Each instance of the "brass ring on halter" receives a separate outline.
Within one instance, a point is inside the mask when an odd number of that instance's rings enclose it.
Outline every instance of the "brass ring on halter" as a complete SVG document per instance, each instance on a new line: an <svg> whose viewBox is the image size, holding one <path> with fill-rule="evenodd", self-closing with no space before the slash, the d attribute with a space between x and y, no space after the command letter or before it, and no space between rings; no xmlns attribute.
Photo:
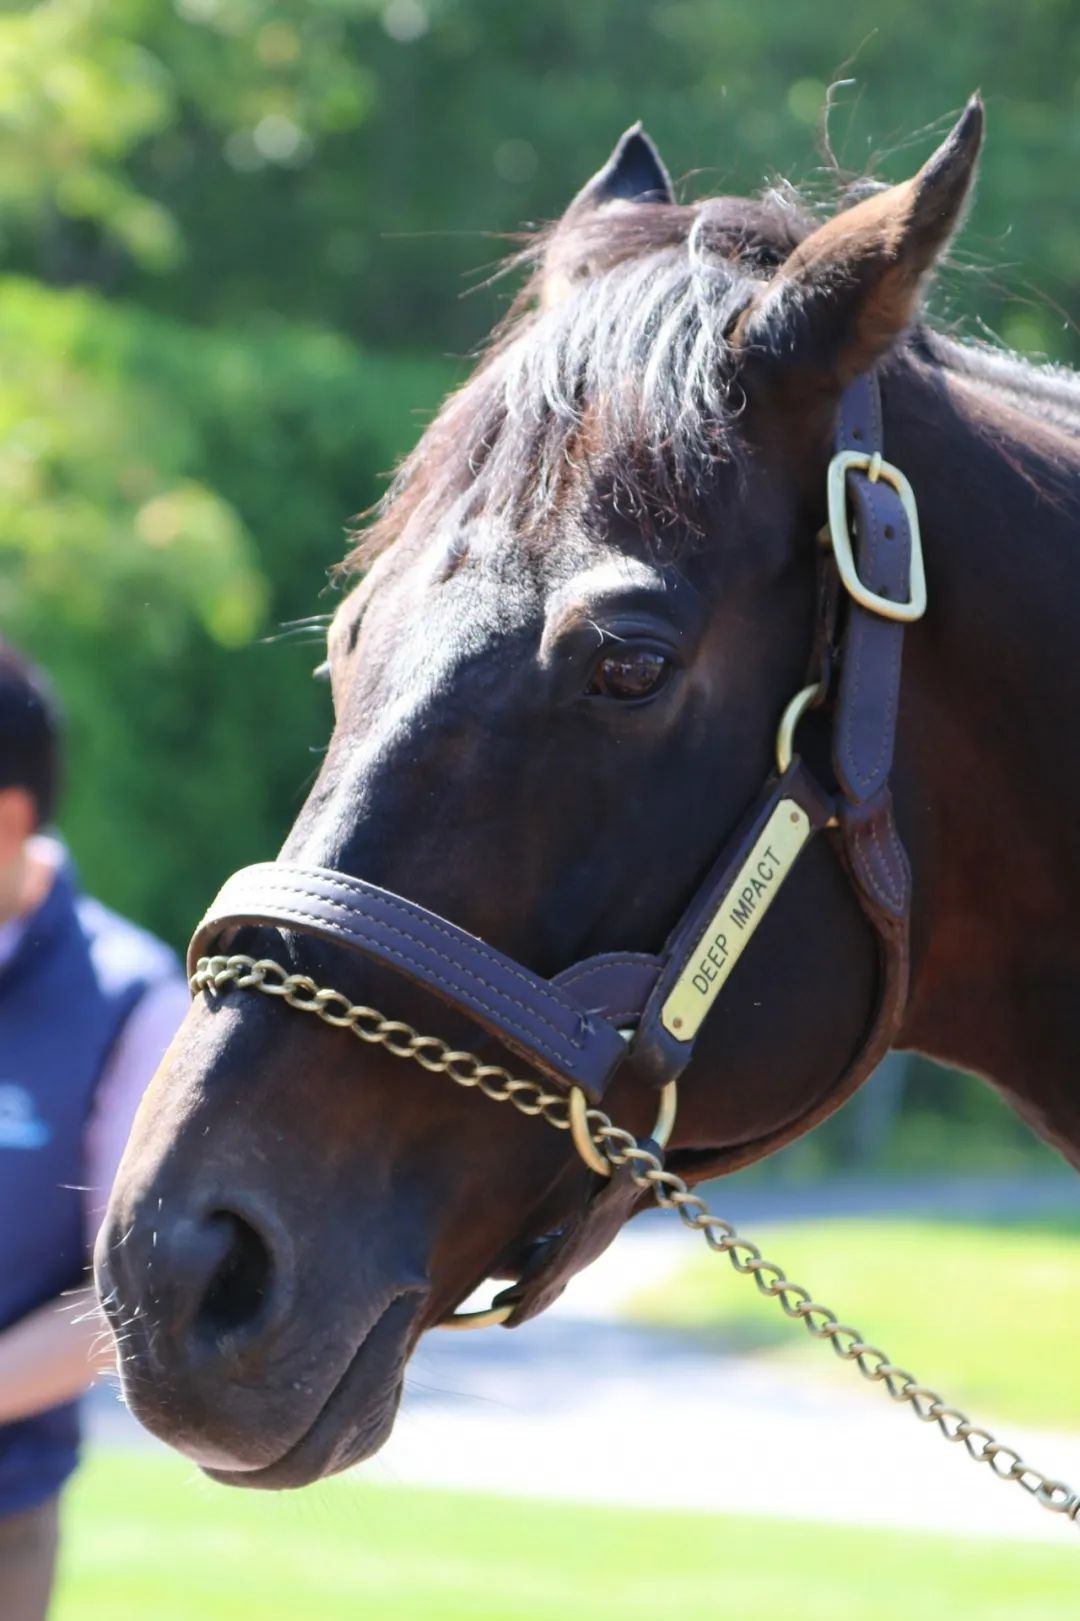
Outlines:
<svg viewBox="0 0 1080 1621"><path fill-rule="evenodd" d="M820 683L814 683L800 690L787 705L781 717L776 738L776 758L779 771L782 775L791 765L794 754L794 738L797 725L808 708L820 698L822 690Z"/></svg>
<svg viewBox="0 0 1080 1621"><path fill-rule="evenodd" d="M569 1092L568 1106L571 1134L576 1147L587 1164L600 1175L607 1177L611 1175L612 1166L599 1152L589 1133L587 1118L588 1103L584 1093L577 1086ZM465 1312L459 1311L451 1313L438 1324L440 1328L460 1331L485 1328L505 1323L515 1308L512 1304ZM666 1146L673 1128L677 1111L677 1082L671 1081L661 1090L658 1113L650 1138L661 1148Z"/></svg>
<svg viewBox="0 0 1080 1621"><path fill-rule="evenodd" d="M598 1148L591 1135L588 1124L588 1101L580 1088L574 1087L568 1096L568 1113L572 1139L582 1159L598 1175L609 1177L613 1173L611 1164ZM661 1090L657 1117L649 1138L661 1148L665 1147L670 1137L677 1111L677 1081L670 1081Z"/></svg>

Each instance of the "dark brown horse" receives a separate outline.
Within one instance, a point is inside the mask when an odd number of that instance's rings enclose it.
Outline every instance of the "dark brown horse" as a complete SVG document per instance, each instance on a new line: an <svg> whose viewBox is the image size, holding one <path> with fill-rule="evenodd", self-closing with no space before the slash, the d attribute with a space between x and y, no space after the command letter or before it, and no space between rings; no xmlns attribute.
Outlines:
<svg viewBox="0 0 1080 1621"><path fill-rule="evenodd" d="M406 895L546 977L596 952L657 952L769 770L778 716L804 680L816 621L817 539L839 399L854 378L877 369L889 458L912 480L921 514L931 609L907 634L892 786L912 873L910 983L895 1041L985 1075L1043 1136L1080 1164L1080 1092L1075 1071L1080 873L1071 807L1080 795L1070 741L1080 694L1076 641L1080 612L1080 385L1072 377L946 340L918 322L919 291L956 227L971 186L983 125L977 101L913 181L867 194L819 225L780 198L675 205L659 158L636 130L537 247L529 287L474 375L424 435L352 564L359 577L331 625L328 660L337 720L322 771L283 854ZM222 1481L297 1486L370 1454L390 1432L407 1358L419 1338L488 1275L517 1276L531 1244L579 1212L595 1180L563 1136L265 998L238 989L196 1001L140 1111L97 1251L100 1293L122 1337L124 1392L139 1419ZM691 1181L747 1162L800 1134L831 1112L879 991L876 944L828 833L807 849L713 1009L684 1075L669 1163ZM245 929L220 948L267 955L466 1049L482 1040L471 1023L395 973L301 934ZM632 1060L618 1071L604 1107L634 1132L649 1129L656 1102ZM812 755L820 716L808 716L799 738Z"/></svg>

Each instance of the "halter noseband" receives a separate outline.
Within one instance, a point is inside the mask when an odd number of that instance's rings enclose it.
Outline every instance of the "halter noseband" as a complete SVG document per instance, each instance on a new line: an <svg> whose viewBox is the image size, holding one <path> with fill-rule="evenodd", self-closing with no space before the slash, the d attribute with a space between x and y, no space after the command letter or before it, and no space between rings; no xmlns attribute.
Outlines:
<svg viewBox="0 0 1080 1621"><path fill-rule="evenodd" d="M878 380L871 373L854 381L843 394L828 481L828 515L819 562L818 614L808 682L783 713L777 739L777 768L707 874L659 955L621 951L591 957L547 980L462 929L407 899L337 871L276 862L247 867L229 878L193 935L187 964L195 982L223 932L245 925L266 925L320 938L390 967L462 1011L569 1097L574 1110L598 1104L625 1058L670 1102L705 1020L753 933L807 844L822 829L836 829L835 847L880 944L877 1001L858 1053L823 1100L801 1119L733 1152L732 1163L759 1159L829 1114L856 1089L889 1049L904 1014L909 970L910 870L895 824L890 789L904 628L926 610L926 591L915 501L905 476L882 459L882 420ZM615 1173L565 1229L538 1245L512 1295L511 1323L535 1314L615 1235L641 1194L631 1178ZM794 731L805 710L833 698L832 762L839 793L826 793L794 751ZM841 637L838 630L844 598L848 606Z"/></svg>

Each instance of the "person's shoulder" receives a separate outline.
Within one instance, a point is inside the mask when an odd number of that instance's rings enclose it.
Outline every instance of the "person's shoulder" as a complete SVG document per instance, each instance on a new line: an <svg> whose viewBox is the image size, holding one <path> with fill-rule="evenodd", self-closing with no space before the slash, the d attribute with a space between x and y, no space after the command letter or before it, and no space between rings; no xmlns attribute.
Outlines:
<svg viewBox="0 0 1080 1621"><path fill-rule="evenodd" d="M171 948L151 933L90 896L80 895L76 902L76 910L95 971L105 986L114 989L136 981L148 986L174 979L182 980L182 970L178 958Z"/></svg>

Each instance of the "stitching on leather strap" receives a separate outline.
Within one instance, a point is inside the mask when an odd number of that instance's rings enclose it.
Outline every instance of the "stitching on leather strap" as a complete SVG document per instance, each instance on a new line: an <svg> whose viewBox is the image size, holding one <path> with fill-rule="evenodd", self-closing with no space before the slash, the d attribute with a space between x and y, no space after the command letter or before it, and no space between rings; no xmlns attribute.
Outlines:
<svg viewBox="0 0 1080 1621"><path fill-rule="evenodd" d="M565 1032L541 1010L521 1001L425 940L422 935L413 933L356 906L347 906L316 889L310 889L288 884L279 879L260 878L256 887L256 895L263 887L268 892L298 896L343 913L346 918L358 917L370 923L376 929L385 929L457 970L461 971L493 993L534 1016L557 1036L580 1046L569 1032ZM517 968L511 970L508 964L507 969L517 981L532 990L533 982ZM562 1004L569 1020L580 1018L581 1010L567 1000ZM328 923L329 927L340 928L343 934L358 941L367 937L359 931ZM478 954L494 966L504 967L501 960L484 951ZM438 931L458 943L451 930L445 928ZM381 895L368 904L376 907L383 904ZM558 989L553 986L552 999L558 1001ZM407 916L411 915L407 907L398 907ZM467 943L471 952L473 937L469 937Z"/></svg>
<svg viewBox="0 0 1080 1621"><path fill-rule="evenodd" d="M627 953L609 955L602 963L577 964L559 974L553 982L560 990L571 986L580 987L593 976L603 976L612 970L620 967L639 968L659 973L661 966L660 960L645 953Z"/></svg>
<svg viewBox="0 0 1080 1621"><path fill-rule="evenodd" d="M859 851L863 877L877 900L891 911L899 911L903 901L903 894L897 895L879 879L877 870L865 847L865 842L868 836L876 851L880 865L880 871L886 878L890 876L889 869L874 823L864 823L854 829L855 846Z"/></svg>
<svg viewBox="0 0 1080 1621"><path fill-rule="evenodd" d="M847 703L844 727L844 751L849 776L864 790L875 782L894 742L894 723L903 635L899 627L882 625L866 610L853 603L851 610L853 616L851 640L854 659L850 680L850 689L854 700L861 696L864 665L865 639L868 634L889 638L888 695L884 708L884 724L879 731L879 745L876 758L868 770L863 770L853 734L856 723L856 701ZM881 539L879 518L874 501L868 498L860 501L860 511L867 523L867 568L872 573ZM906 515L900 519L906 529Z"/></svg>
<svg viewBox="0 0 1080 1621"><path fill-rule="evenodd" d="M898 908L902 907L906 901L910 884L910 866L906 852L899 838L894 818L891 813L886 819L886 828L895 860L895 867L901 890L897 903Z"/></svg>
<svg viewBox="0 0 1080 1621"><path fill-rule="evenodd" d="M493 966L517 979L531 989L534 982L512 960L492 951L483 941L463 930L459 931L434 914L425 913L424 927L442 935L455 946L464 942L471 953L484 959ZM387 891L379 890L377 894L371 894L374 888L344 874L328 873L330 884L355 894L370 907L378 906L402 915L407 919L415 919L418 908L413 908ZM309 868L292 869L284 862L279 870L273 863L264 863L246 871L266 876L258 881L284 887L281 879L274 874L278 871L291 872L295 880L315 877ZM343 902L332 900L317 889L296 889L296 893L303 894L348 913L349 909ZM406 929L398 930L419 945L426 944L418 935L410 936ZM578 1012L567 1003L567 1013ZM245 883L255 882L253 878L244 878ZM372 922L380 921L368 914ZM234 880L229 879L225 888Z"/></svg>

